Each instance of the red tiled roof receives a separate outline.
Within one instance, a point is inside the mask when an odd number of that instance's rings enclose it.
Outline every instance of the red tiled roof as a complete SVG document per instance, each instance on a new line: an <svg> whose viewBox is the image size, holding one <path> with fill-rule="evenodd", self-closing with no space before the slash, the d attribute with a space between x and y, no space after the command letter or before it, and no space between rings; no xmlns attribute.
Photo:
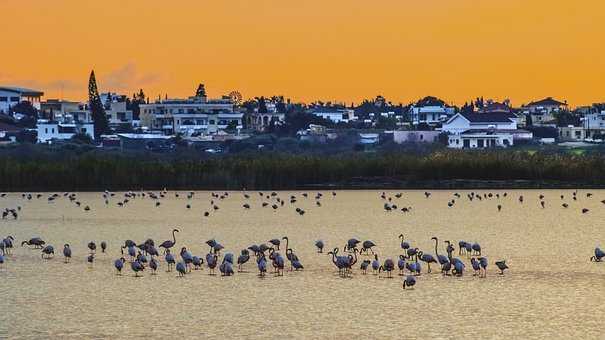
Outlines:
<svg viewBox="0 0 605 340"><path fill-rule="evenodd" d="M556 100L551 97L547 97L547 98L537 101L529 103L527 106L567 106L567 103L561 102Z"/></svg>

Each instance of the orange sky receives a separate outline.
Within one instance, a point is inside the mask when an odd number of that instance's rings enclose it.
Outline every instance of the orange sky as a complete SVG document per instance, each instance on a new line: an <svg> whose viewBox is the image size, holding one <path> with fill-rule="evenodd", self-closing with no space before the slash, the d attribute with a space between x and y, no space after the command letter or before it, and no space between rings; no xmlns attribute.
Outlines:
<svg viewBox="0 0 605 340"><path fill-rule="evenodd" d="M498 99L510 98L516 105L547 96L554 96L575 106L605 100L605 0L306 0L298 1L276 0L103 0L0 0L0 47L0 84L29 86L45 90L47 98L62 96L66 99L85 99L88 73L95 68L100 89L131 93L141 87L151 96L166 93L172 97L192 95L198 82L205 82L210 96L218 96L237 89L246 97L279 94L297 100L310 101L315 99L351 102L381 94L394 102L408 102L426 95L435 95L457 104L476 96Z"/></svg>

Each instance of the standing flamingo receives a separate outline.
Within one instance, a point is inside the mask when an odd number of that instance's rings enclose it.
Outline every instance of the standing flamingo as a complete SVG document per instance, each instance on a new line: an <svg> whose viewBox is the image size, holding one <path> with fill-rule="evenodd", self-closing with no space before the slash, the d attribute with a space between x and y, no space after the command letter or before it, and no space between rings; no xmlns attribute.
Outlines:
<svg viewBox="0 0 605 340"><path fill-rule="evenodd" d="M175 228L172 232L173 240L167 240L163 242L159 245L159 247L164 248L164 253L169 249L173 247L176 243L175 233L179 232L179 230Z"/></svg>

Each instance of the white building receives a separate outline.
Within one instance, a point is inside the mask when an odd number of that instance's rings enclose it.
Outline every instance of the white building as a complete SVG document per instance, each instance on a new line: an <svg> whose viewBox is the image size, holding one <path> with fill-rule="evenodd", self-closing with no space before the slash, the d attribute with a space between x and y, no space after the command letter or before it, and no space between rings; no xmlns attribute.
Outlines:
<svg viewBox="0 0 605 340"><path fill-rule="evenodd" d="M510 114L502 113L458 113L448 120L442 125L441 131L451 134L459 134L468 130L473 129L517 130L517 124Z"/></svg>
<svg viewBox="0 0 605 340"><path fill-rule="evenodd" d="M40 110L40 98L45 94L41 91L26 88L16 87L0 86L0 114L9 114L10 108L21 102L26 101L30 102L36 109Z"/></svg>
<svg viewBox="0 0 605 340"><path fill-rule="evenodd" d="M443 124L441 131L448 134L448 147L453 148L467 148L471 149L478 148L508 147L514 145L514 140L527 140L533 137L532 133L527 131L518 129L516 120L512 114L508 113L472 113L468 114L458 113Z"/></svg>
<svg viewBox="0 0 605 340"><path fill-rule="evenodd" d="M588 113L584 115L583 121L583 125L584 129L589 130L605 130L605 110L598 113Z"/></svg>
<svg viewBox="0 0 605 340"><path fill-rule="evenodd" d="M126 96L122 95L118 95L114 93L101 94L101 100L104 106L105 111L110 127L116 129L122 127L133 127L133 111L127 109L126 100Z"/></svg>
<svg viewBox="0 0 605 340"><path fill-rule="evenodd" d="M449 117L453 116L455 112L454 108L447 107L443 105L439 106L433 105L428 106L412 106L410 109L410 117L413 124L416 125L423 123L430 125L434 125L445 122Z"/></svg>
<svg viewBox="0 0 605 340"><path fill-rule="evenodd" d="M186 135L197 134L212 134L225 129L232 127L238 130L242 129L243 113L235 111L235 106L231 99L225 98L221 99L209 100L205 97L190 97L187 99L173 99L159 100L152 104L140 104L140 125L154 131L161 131L165 134L170 135L181 133Z"/></svg>
<svg viewBox="0 0 605 340"><path fill-rule="evenodd" d="M311 110L310 113L323 118L331 121L335 123L343 122L346 123L350 121L355 121L357 118L353 109L344 108L328 107L316 107Z"/></svg>
<svg viewBox="0 0 605 340"><path fill-rule="evenodd" d="M55 140L66 140L71 139L74 135L79 133L88 135L94 140L94 124L91 122L81 122L77 121L67 122L52 121L46 120L38 120L37 125L37 138L39 143L46 143Z"/></svg>
<svg viewBox="0 0 605 340"><path fill-rule="evenodd" d="M71 113L75 111L81 111L86 105L81 103L72 101L53 99L49 99L40 103L40 118L51 120L53 120L55 116L62 117Z"/></svg>

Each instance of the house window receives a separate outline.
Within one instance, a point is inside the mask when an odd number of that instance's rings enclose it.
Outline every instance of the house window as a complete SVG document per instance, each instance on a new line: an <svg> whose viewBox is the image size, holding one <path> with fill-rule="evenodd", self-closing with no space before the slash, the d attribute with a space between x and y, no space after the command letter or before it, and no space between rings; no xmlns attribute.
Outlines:
<svg viewBox="0 0 605 340"><path fill-rule="evenodd" d="M0 97L0 102L7 102L8 101L8 97Z"/></svg>
<svg viewBox="0 0 605 340"><path fill-rule="evenodd" d="M482 139L478 139L477 142L477 147L482 148L484 147L484 140Z"/></svg>
<svg viewBox="0 0 605 340"><path fill-rule="evenodd" d="M423 140L423 134L420 134L420 140Z"/></svg>
<svg viewBox="0 0 605 340"><path fill-rule="evenodd" d="M55 132L54 133L54 128L51 128L51 133L54 134Z"/></svg>
<svg viewBox="0 0 605 340"><path fill-rule="evenodd" d="M17 97L10 97L11 102L19 102L19 99L21 98Z"/></svg>
<svg viewBox="0 0 605 340"><path fill-rule="evenodd" d="M48 128L45 128L45 133L48 134Z"/></svg>

